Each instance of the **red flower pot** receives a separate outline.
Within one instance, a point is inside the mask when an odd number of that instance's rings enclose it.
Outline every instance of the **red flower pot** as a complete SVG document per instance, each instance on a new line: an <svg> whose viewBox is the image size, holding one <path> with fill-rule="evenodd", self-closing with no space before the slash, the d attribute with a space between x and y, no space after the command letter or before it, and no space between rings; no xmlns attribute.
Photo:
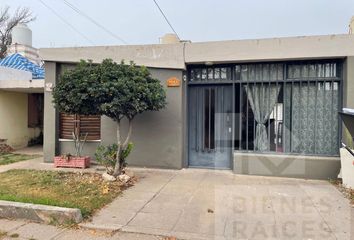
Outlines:
<svg viewBox="0 0 354 240"><path fill-rule="evenodd" d="M78 157L74 156L57 156L55 157L54 158L54 166L56 167L60 167L79 168L86 168L90 167L90 160L91 160L89 156Z"/></svg>

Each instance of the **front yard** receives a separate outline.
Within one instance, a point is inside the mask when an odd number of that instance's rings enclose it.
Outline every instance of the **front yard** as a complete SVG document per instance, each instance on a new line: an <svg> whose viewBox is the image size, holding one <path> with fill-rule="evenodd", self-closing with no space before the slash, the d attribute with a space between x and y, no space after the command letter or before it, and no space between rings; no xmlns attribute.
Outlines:
<svg viewBox="0 0 354 240"><path fill-rule="evenodd" d="M27 155L23 154L9 153L0 153L0 165L5 165L21 161L23 161L36 158L40 156L36 155Z"/></svg>
<svg viewBox="0 0 354 240"><path fill-rule="evenodd" d="M65 172L49 171L27 170L11 170L0 174L0 200L40 204L80 209L84 218L91 216L95 210L99 209L110 202L122 192L128 185L122 183L118 181L112 182L105 182L100 174L94 173L79 173Z"/></svg>

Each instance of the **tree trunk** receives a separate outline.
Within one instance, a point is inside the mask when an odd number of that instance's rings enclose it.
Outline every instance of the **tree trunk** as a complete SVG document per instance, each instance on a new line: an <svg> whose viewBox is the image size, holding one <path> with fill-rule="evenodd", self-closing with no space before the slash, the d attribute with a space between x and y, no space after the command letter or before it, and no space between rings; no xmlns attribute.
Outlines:
<svg viewBox="0 0 354 240"><path fill-rule="evenodd" d="M127 136L123 144L123 149L124 149L128 146L129 142L132 132L132 119L129 119L129 127Z"/></svg>
<svg viewBox="0 0 354 240"><path fill-rule="evenodd" d="M114 176L118 176L121 172L120 160L121 154L121 144L120 127L120 119L118 119L117 122L117 133L116 131L117 137L117 145L118 147L116 157L116 161L114 170L113 175Z"/></svg>
<svg viewBox="0 0 354 240"><path fill-rule="evenodd" d="M122 158L121 160L122 151L127 148L132 132L132 119L129 119L129 127L126 139L125 139L124 143L121 143L120 126L120 120L117 120L117 143L118 147L117 151L116 162L113 175L113 176L117 177L116 176L120 175L123 169L124 163Z"/></svg>

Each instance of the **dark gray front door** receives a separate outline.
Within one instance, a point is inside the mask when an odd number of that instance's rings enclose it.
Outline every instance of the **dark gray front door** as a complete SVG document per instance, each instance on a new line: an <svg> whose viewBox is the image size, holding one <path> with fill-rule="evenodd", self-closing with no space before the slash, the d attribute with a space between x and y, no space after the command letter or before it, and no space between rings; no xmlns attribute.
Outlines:
<svg viewBox="0 0 354 240"><path fill-rule="evenodd" d="M188 136L189 140L188 144L189 166L197 167L214 168L226 169L231 167L231 148L232 126L232 86L224 85L220 86L189 86L189 100L188 104L189 114L189 134Z"/></svg>

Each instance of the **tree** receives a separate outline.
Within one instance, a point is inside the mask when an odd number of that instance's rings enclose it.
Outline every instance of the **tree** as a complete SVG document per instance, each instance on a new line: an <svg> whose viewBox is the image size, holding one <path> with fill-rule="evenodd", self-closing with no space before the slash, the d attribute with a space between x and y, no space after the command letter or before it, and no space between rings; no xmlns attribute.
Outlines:
<svg viewBox="0 0 354 240"><path fill-rule="evenodd" d="M85 115L94 114L105 115L114 120L117 124L117 150L115 166L113 172L113 176L118 176L122 171L125 164L125 160L126 154L129 149L129 143L131 136L133 127L132 123L135 116L146 111L157 111L165 107L166 103L166 94L164 89L159 80L153 78L147 68L143 66L137 66L132 62L128 65L123 62L118 64L109 59L105 59L100 65L95 65L83 61L74 69L65 73L57 84L53 91L53 96L55 105L59 111L71 114L81 114ZM123 119L127 119L128 123L128 133L124 140L121 134L121 124Z"/></svg>
<svg viewBox="0 0 354 240"><path fill-rule="evenodd" d="M100 115L100 105L103 100L98 96L99 87L98 66L91 63L92 62L81 61L75 68L65 71L61 76L59 81L56 86L53 90L53 94L54 102L56 107L60 112L69 114L90 115Z"/></svg>
<svg viewBox="0 0 354 240"><path fill-rule="evenodd" d="M4 58L6 54L7 48L7 46L11 45L12 41L11 31L17 24L22 23L26 24L36 19L32 16L32 12L28 9L30 8L23 8L21 7L17 8L13 15L14 16L10 16L9 9L11 8L7 7L6 7L0 10L0 59Z"/></svg>

